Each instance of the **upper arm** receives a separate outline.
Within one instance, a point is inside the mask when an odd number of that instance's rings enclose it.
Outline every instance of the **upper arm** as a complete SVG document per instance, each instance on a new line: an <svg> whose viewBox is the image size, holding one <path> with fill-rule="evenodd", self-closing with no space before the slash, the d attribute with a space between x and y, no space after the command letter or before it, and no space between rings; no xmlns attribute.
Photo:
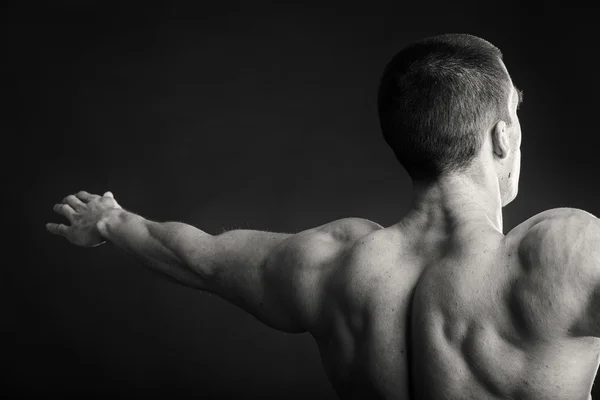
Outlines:
<svg viewBox="0 0 600 400"><path fill-rule="evenodd" d="M204 289L214 293L241 307L265 323L277 329L290 332L313 331L318 326L323 305L326 301L326 287L330 277L343 263L343 256L355 240L381 227L373 222L356 218L349 218L336 221L295 234L286 234L247 230L235 230L211 237L193 257L191 267L210 264L210 268L203 267L208 273Z"/></svg>
<svg viewBox="0 0 600 400"><path fill-rule="evenodd" d="M526 279L531 289L528 301L536 303L535 312L538 320L546 320L556 328L564 330L567 335L578 336L600 336L600 220L587 212L571 209L561 215L541 222L533 226L525 237L520 248L520 256L524 260Z"/></svg>

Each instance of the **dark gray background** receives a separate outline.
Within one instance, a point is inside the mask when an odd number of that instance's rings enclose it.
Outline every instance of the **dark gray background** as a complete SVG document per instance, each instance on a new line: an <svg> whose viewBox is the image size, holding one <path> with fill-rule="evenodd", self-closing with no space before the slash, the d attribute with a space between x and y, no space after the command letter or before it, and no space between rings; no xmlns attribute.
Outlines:
<svg viewBox="0 0 600 400"><path fill-rule="evenodd" d="M518 9L505 2L493 9L441 6L434 3L381 5L369 1L359 6L344 4L320 7L248 5L134 7L97 2L67 3L39 8L33 3L4 10L5 70L4 171L8 200L19 204L6 210L8 222L3 230L15 239L6 241L3 274L3 361L8 367L1 390L23 395L84 395L88 397L142 396L179 397L190 395L227 397L334 398L321 366L317 350L308 335L289 335L274 331L219 298L161 280L110 245L92 249L77 248L45 232L44 222L59 220L51 208L66 195L83 189L100 194L109 189L123 206L153 220L184 220L212 234L237 227L295 232L342 217L361 216L389 226L399 220L409 205L410 182L381 138L376 113L376 88L384 65L402 46L420 37L447 32L466 32L481 36L501 48L513 80L526 94L520 115L523 133L523 160L519 198L505 210L505 231L546 208L572 206L600 214L598 139L598 66L594 60L598 45L596 10L568 10L546 5Z"/></svg>

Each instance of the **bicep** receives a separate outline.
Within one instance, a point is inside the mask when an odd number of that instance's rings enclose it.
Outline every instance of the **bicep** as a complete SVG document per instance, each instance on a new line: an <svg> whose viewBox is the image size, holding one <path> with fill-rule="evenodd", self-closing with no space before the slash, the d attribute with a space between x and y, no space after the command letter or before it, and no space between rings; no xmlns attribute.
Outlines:
<svg viewBox="0 0 600 400"><path fill-rule="evenodd" d="M300 308L306 306L298 300L309 295L313 288L305 284L309 275L314 278L314 273L307 274L309 257L313 259L320 251L314 246L321 241L323 235L314 229L295 234L279 233L251 230L231 230L218 235L198 234L192 226L185 232L181 232L179 238L174 240L179 243L180 253L185 255L184 263L201 278L200 289L213 293L248 312L264 323L276 329L288 332L306 332Z"/></svg>
<svg viewBox="0 0 600 400"><path fill-rule="evenodd" d="M268 261L274 250L296 235L252 230L233 230L217 235L205 237L198 241L189 244L190 248L186 262L190 268L203 277L203 283L201 289L215 294L250 313L263 322L277 329L289 331L294 330L284 311L273 302L273 292L268 274Z"/></svg>
<svg viewBox="0 0 600 400"><path fill-rule="evenodd" d="M334 262L336 241L327 234L312 229L292 235L252 231L234 231L215 238L216 242L213 261L215 265L207 290L217 294L253 315L262 322L278 330L293 333L299 333L311 330L320 312L326 273L331 270Z"/></svg>

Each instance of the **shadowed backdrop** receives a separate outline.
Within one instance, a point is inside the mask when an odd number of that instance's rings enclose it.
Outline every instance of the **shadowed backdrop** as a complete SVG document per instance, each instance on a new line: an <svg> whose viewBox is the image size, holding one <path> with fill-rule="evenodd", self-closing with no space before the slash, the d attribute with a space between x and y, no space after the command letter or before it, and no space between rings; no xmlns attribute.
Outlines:
<svg viewBox="0 0 600 400"><path fill-rule="evenodd" d="M92 2L67 3L43 7L14 7L3 12L7 109L4 172L16 185L18 196L17 244L4 246L7 253L19 253L3 272L3 305L4 363L10 367L1 391L22 395L50 395L108 398L124 396L231 398L334 398L310 336L277 333L218 297L164 281L109 245L91 249L77 248L45 231L44 223L61 220L51 209L62 198L81 189L100 194L111 189L120 205L153 220L182 220L213 234L238 227L295 233L342 217L361 216L389 226L399 220L410 204L411 183L381 138L376 111L376 88L384 66L399 48L421 37L446 32L464 32L483 37L500 48L513 81L525 93L520 115L523 134L520 195L505 211L505 231L546 208L569 206L600 214L597 118L599 79L590 55L597 49L594 10L570 10L546 7L465 12L465 8L369 4L308 7L222 4L208 8L165 5L144 8Z"/></svg>

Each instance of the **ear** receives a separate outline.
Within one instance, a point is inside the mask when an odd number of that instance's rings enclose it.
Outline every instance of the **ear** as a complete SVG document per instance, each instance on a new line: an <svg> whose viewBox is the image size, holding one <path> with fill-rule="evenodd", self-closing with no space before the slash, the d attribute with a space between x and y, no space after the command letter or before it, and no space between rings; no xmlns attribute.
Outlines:
<svg viewBox="0 0 600 400"><path fill-rule="evenodd" d="M510 146L508 138L507 126L505 121L500 120L496 124L492 129L492 141L493 151L496 156L501 159L508 157L510 150Z"/></svg>

